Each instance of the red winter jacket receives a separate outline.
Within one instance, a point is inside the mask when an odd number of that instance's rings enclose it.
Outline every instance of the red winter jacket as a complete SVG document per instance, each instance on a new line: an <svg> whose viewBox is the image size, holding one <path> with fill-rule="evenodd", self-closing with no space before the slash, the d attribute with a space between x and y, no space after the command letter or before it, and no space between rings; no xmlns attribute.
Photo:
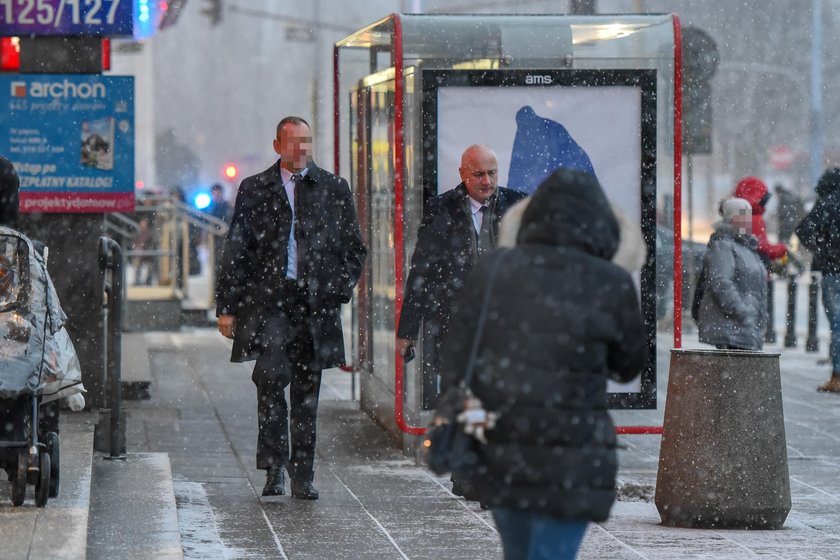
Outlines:
<svg viewBox="0 0 840 560"><path fill-rule="evenodd" d="M759 240L758 252L769 260L773 260L783 257L787 252L786 245L779 243L770 243L767 237L765 221L763 217L765 210L764 204L769 192L765 183L753 175L740 180L735 189L734 196L748 201L752 208L753 215L752 219L753 233Z"/></svg>

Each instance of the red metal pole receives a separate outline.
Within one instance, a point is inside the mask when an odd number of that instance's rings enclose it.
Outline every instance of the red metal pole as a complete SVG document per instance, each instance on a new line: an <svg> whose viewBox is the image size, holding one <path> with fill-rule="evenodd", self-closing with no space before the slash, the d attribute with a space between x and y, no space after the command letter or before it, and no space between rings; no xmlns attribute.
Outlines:
<svg viewBox="0 0 840 560"><path fill-rule="evenodd" d="M394 34L394 64L395 70L394 95L395 99L394 118L394 159L395 181L394 228L395 261L394 265L395 275L395 325L399 325L400 315L404 294L404 222L403 218L405 181L404 174L403 96L403 43L402 26L399 14L393 14ZM407 425L404 414L403 400L405 365L402 357L395 349L395 418L398 426L403 432L419 436L426 432L426 428Z"/></svg>
<svg viewBox="0 0 840 560"><path fill-rule="evenodd" d="M681 25L678 15L673 14L674 40L674 157L674 197L673 206L674 222L673 226L674 236L674 309L673 313L674 319L673 329L674 337L674 348L681 348L682 336L682 268L681 237L681 217L682 149L682 73Z"/></svg>
<svg viewBox="0 0 840 560"><path fill-rule="evenodd" d="M617 426L614 432L618 435L649 435L662 434L664 429L660 426Z"/></svg>
<svg viewBox="0 0 840 560"><path fill-rule="evenodd" d="M673 155L674 163L674 196L673 207L674 257L673 284L674 288L674 348L681 348L682 306L682 272L681 235L681 203L682 159L682 67L681 26L679 18L676 14L672 14L674 33L674 149ZM631 435L662 434L663 430L662 426L617 426L615 430L618 435Z"/></svg>

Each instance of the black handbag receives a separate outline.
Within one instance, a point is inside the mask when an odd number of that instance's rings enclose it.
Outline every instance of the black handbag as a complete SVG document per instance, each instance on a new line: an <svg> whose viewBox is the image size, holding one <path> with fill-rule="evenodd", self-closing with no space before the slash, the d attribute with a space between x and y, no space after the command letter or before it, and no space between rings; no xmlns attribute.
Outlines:
<svg viewBox="0 0 840 560"><path fill-rule="evenodd" d="M499 251L489 273L483 303L471 347L464 378L458 385L450 388L441 395L434 418L425 435L423 442L424 459L428 467L438 476L451 472L457 472L476 463L478 459L477 449L481 443L474 435L466 433L464 424L458 421L458 417L465 409L465 403L473 397L470 387L478 352L479 345L486 321L488 304L498 268L503 256L508 251Z"/></svg>

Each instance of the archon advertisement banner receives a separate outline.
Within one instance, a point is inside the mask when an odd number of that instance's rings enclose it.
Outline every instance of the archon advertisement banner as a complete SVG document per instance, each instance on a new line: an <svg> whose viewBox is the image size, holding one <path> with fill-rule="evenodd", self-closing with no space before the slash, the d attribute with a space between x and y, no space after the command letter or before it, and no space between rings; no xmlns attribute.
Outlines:
<svg viewBox="0 0 840 560"><path fill-rule="evenodd" d="M125 212L134 210L134 78L129 76L118 76L39 74L0 75L0 153L12 161L20 178L20 211L25 212L53 212L70 213Z"/></svg>
<svg viewBox="0 0 840 560"><path fill-rule="evenodd" d="M458 175L460 153L470 144L489 144L498 156L500 185L531 193L555 169L564 167L581 170L597 177L614 209L621 212L628 221L639 224L647 246L649 258L641 271L634 274L640 293L649 351L648 365L636 381L623 385L609 382L611 408L656 408L655 264L656 106L656 72L652 70L551 70L423 70L424 158L424 183L429 197L454 187L461 181Z"/></svg>

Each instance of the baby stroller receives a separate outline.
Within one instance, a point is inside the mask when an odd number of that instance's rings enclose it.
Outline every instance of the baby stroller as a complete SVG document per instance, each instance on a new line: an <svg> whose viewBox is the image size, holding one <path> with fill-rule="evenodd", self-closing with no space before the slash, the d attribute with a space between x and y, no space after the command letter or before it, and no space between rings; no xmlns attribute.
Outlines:
<svg viewBox="0 0 840 560"><path fill-rule="evenodd" d="M50 497L58 496L60 475L57 399L74 395L79 399L83 390L78 358L64 326L66 320L46 267L46 249L37 250L35 244L24 235L10 228L0 227L0 465L10 477L12 505L19 506L24 502L28 483L35 486L35 506L44 507Z"/></svg>

